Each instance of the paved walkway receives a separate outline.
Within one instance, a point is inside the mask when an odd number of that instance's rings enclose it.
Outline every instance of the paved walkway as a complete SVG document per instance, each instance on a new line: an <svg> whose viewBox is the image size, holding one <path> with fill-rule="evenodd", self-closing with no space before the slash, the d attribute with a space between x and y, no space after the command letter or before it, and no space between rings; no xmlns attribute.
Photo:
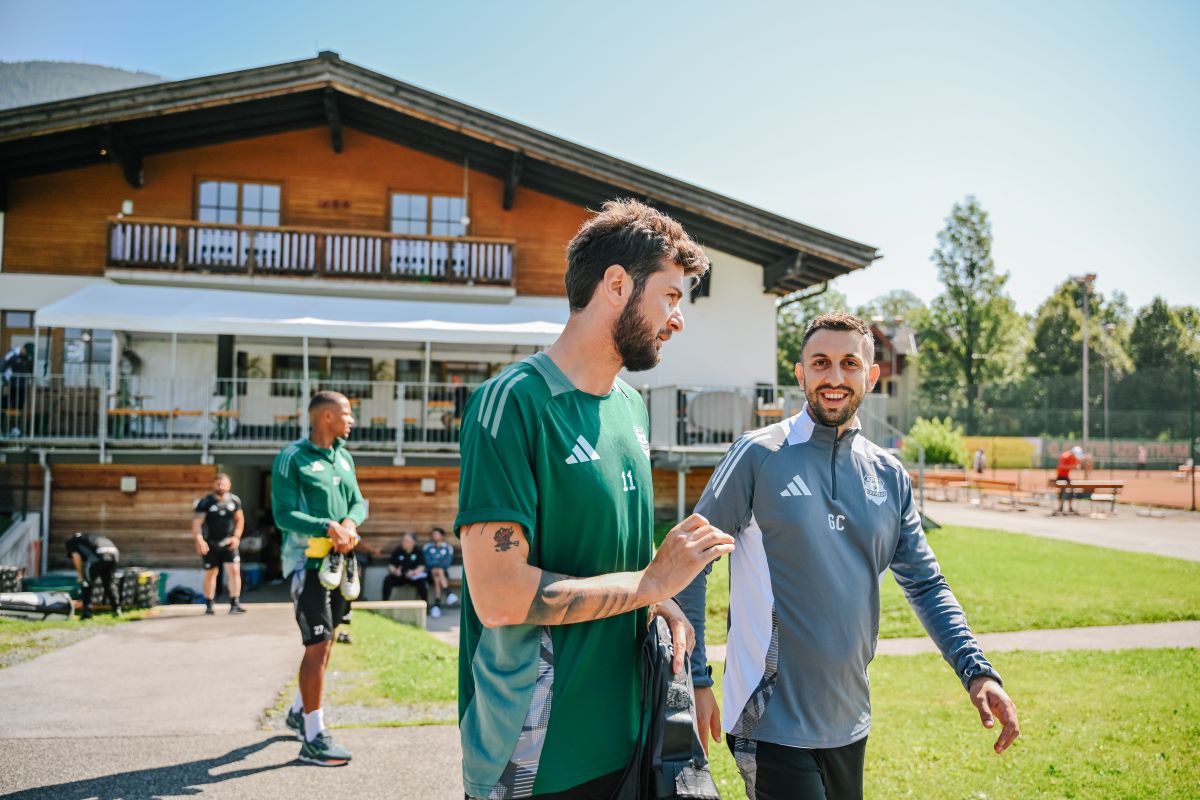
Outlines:
<svg viewBox="0 0 1200 800"><path fill-rule="evenodd" d="M999 529L1129 551L1149 553L1200 562L1200 514L1181 511L1153 512L1164 516L1141 516L1148 511L1119 505L1116 515L1098 519L1087 516L1050 516L1049 510L1036 508L1025 511L1000 511L957 503L927 501L926 515L940 524L948 524ZM1081 510L1087 507L1087 503L1080 503Z"/></svg>
<svg viewBox="0 0 1200 800"><path fill-rule="evenodd" d="M264 727L263 715L294 676L302 650L289 605L256 603L245 616L203 616L201 607L167 607L167 616L109 627L82 641L0 671L0 796L22 800L127 799L201 795L206 798L400 797L461 800L459 737L453 726L340 730L337 735L355 754L355 762L343 769L321 769L295 761L300 745L293 737ZM402 784L394 766L419 747L421 769L404 769Z"/></svg>

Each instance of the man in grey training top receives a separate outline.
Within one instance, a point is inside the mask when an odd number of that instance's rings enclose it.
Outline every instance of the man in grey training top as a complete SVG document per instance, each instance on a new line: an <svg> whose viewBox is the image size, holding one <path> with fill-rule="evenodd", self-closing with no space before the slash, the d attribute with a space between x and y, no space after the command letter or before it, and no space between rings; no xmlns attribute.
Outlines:
<svg viewBox="0 0 1200 800"><path fill-rule="evenodd" d="M751 799L858 800L862 797L864 753L871 720L867 667L874 654L878 632L880 575L890 568L920 620L969 693L984 726L991 728L997 716L1004 727L993 749L1001 754L1019 734L1016 709L977 643L925 537L909 477L900 462L863 436L855 412L878 378L873 337L861 319L838 312L815 318L807 328L796 374L808 401L800 414L738 438L716 469L694 511L735 536L737 548L730 557L730 621L724 678L724 730ZM703 572L678 598L696 631L697 648L692 660L699 728L717 738L722 727L706 668L703 643L706 580Z"/></svg>

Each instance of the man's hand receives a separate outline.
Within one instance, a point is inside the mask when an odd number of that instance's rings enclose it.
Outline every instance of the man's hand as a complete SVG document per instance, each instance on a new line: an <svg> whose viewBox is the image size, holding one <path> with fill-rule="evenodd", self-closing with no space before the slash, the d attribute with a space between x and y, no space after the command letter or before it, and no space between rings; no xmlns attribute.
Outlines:
<svg viewBox="0 0 1200 800"><path fill-rule="evenodd" d="M721 556L731 553L734 549L734 538L714 527L701 515L693 514L669 531L643 575L650 589L650 595L657 597L673 597L685 588L705 566Z"/></svg>
<svg viewBox="0 0 1200 800"><path fill-rule="evenodd" d="M203 557L209 553L209 547L206 541L202 538L197 537L195 540L195 548L198 554Z"/></svg>
<svg viewBox="0 0 1200 800"><path fill-rule="evenodd" d="M661 617L666 621L671 632L673 647L673 673L678 674L684 666L685 655L691 653L695 645L695 633L693 627L675 601L669 599L650 607L649 619L653 620L655 616Z"/></svg>
<svg viewBox="0 0 1200 800"><path fill-rule="evenodd" d="M327 526L327 532L331 540L333 549L338 552L343 554L348 553L353 549L355 542L355 534L339 523L330 520Z"/></svg>
<svg viewBox="0 0 1200 800"><path fill-rule="evenodd" d="M695 687L695 710L697 727L706 757L709 752L709 736L718 744L721 740L721 717L719 705L716 700L715 695L711 687Z"/></svg>
<svg viewBox="0 0 1200 800"><path fill-rule="evenodd" d="M984 728L992 729L998 716L1003 730L993 746L997 754L1003 753L1019 735L1019 724L1015 705L998 682L987 676L978 676L971 681L968 690L972 704L977 708Z"/></svg>

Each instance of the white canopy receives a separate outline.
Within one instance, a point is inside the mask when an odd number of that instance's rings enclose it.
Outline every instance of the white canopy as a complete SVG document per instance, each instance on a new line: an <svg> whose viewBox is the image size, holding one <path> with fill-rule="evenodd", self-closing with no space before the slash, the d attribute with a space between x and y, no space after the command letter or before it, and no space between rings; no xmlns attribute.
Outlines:
<svg viewBox="0 0 1200 800"><path fill-rule="evenodd" d="M344 339L373 341L529 345L549 345L560 335L569 313L565 299L554 301L520 298L504 304L401 301L257 292L97 283L36 311L35 324L42 327L66 327L166 333Z"/></svg>

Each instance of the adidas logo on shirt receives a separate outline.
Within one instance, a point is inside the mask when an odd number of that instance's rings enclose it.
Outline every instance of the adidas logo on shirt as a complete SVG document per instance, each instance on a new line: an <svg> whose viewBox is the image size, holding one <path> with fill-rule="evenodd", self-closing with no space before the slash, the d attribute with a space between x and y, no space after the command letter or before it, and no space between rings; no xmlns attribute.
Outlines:
<svg viewBox="0 0 1200 800"><path fill-rule="evenodd" d="M585 462L600 460L600 456L581 434L572 449L572 455L568 456L564 461L568 464L587 463Z"/></svg>
<svg viewBox="0 0 1200 800"><path fill-rule="evenodd" d="M780 492L780 497L790 497L811 496L812 493L800 476L796 475L788 484L784 490Z"/></svg>

